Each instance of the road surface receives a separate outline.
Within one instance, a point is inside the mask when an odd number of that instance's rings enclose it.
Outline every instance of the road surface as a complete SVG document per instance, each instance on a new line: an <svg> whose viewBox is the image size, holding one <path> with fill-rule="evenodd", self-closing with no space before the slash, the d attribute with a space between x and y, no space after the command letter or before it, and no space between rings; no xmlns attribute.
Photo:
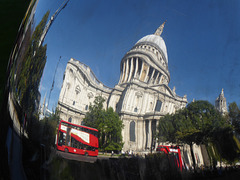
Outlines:
<svg viewBox="0 0 240 180"><path fill-rule="evenodd" d="M98 158L97 157L87 156L76 154L68 153L60 151L56 150L58 151L56 151L57 155L61 156L61 157L66 159L79 161L92 163L96 162Z"/></svg>

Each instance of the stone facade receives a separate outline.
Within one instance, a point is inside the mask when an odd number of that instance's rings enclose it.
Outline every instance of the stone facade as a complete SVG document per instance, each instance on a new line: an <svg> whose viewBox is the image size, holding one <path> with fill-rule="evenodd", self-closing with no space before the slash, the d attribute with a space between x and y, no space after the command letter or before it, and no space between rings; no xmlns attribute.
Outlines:
<svg viewBox="0 0 240 180"><path fill-rule="evenodd" d="M223 88L219 96L215 101L215 106L218 111L223 115L227 114L228 113L226 99L224 96L224 93Z"/></svg>
<svg viewBox="0 0 240 180"><path fill-rule="evenodd" d="M141 152L149 150L152 147L156 147L152 140L158 122L157 120L168 113L175 113L175 111L186 106L187 102L186 96L182 97L178 96L175 91L175 88L171 89L168 85L170 81L170 74L168 68L168 59L166 46L164 41L161 36L160 37L164 24L157 29L157 30L154 34L148 35L142 38L134 45L132 49L127 52L121 61L120 68L120 72L121 72L118 84L114 88L110 88L102 84L96 77L88 66L72 58L69 61L66 68L62 87L59 98L58 107L61 113L60 115L61 119L67 120L77 124L80 124L86 113L90 104L93 103L95 97L99 95L103 96L106 100L104 106L106 108L111 107L117 112L118 112L124 124L124 128L122 133L124 144L123 151L136 151Z"/></svg>
<svg viewBox="0 0 240 180"><path fill-rule="evenodd" d="M69 121L75 124L80 124L85 116L86 112L88 112L89 105L94 101L95 97L100 95L106 100L104 104L105 109L107 106L107 101L112 91L112 89L108 87L103 85L96 77L89 67L81 62L71 58L68 63L64 74L63 81L58 103L58 107L60 111L60 118L64 120Z"/></svg>

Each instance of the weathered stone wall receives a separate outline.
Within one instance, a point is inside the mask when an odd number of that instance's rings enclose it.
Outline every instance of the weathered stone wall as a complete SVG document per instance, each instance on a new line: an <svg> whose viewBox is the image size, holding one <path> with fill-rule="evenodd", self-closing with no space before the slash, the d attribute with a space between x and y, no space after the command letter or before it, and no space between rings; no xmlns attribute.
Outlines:
<svg viewBox="0 0 240 180"><path fill-rule="evenodd" d="M82 179L113 180L136 180L140 179L144 180L145 179L150 180L157 179L161 180L170 179L181 179L181 174L174 164L174 161L169 160L169 158L163 154L164 155L152 155L145 158L138 157L130 158L112 158L108 159L98 160L94 163L89 163L62 159L59 157L55 158L52 162L49 169L50 172L49 179Z"/></svg>

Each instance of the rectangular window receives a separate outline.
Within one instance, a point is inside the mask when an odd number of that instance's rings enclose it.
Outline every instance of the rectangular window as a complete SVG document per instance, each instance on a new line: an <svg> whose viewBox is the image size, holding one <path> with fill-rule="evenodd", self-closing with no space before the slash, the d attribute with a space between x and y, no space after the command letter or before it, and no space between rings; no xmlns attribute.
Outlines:
<svg viewBox="0 0 240 180"><path fill-rule="evenodd" d="M133 120L130 124L130 141L135 142L135 123Z"/></svg>
<svg viewBox="0 0 240 180"><path fill-rule="evenodd" d="M162 104L163 103L159 100L158 99L156 105L155 110L156 112L160 112Z"/></svg>

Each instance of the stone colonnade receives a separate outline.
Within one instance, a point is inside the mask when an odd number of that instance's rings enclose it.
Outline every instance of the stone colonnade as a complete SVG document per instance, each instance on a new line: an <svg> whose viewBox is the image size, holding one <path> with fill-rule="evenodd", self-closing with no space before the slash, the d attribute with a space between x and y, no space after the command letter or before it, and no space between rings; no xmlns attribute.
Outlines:
<svg viewBox="0 0 240 180"><path fill-rule="evenodd" d="M162 78L164 77L159 71L145 63L141 58L137 57L132 57L124 60L121 65L121 74L119 84L123 83L130 82L131 79L135 78L147 83L158 84L159 84L162 82Z"/></svg>

